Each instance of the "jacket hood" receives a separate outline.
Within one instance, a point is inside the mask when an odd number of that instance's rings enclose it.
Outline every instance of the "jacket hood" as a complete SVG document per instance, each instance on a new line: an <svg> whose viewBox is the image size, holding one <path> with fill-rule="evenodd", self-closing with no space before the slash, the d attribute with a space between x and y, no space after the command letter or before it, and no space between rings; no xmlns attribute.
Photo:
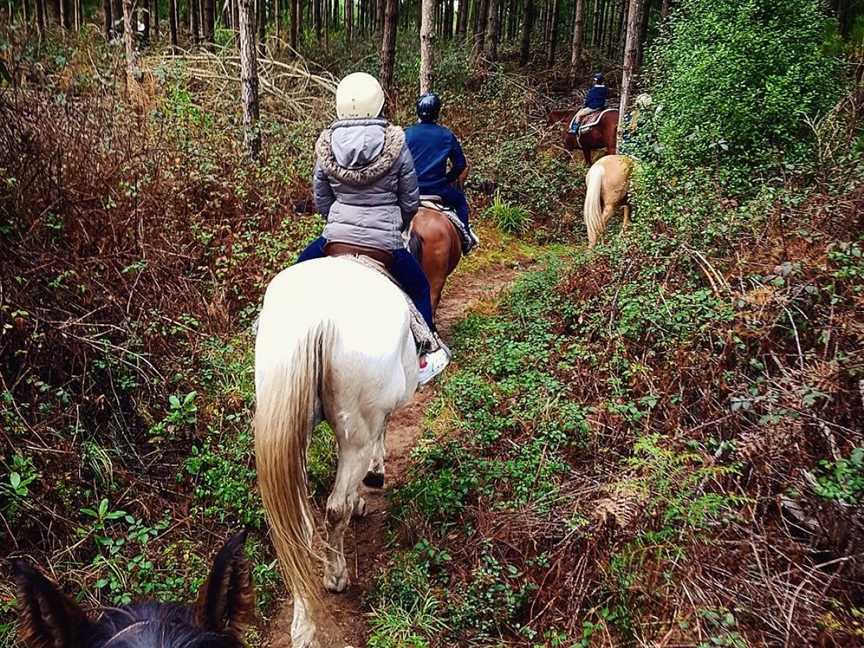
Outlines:
<svg viewBox="0 0 864 648"><path fill-rule="evenodd" d="M370 184L384 176L398 159L404 146L405 139L403 130L382 119L350 119L337 121L322 132L316 144L316 153L319 165L327 174L348 185L361 186Z"/></svg>

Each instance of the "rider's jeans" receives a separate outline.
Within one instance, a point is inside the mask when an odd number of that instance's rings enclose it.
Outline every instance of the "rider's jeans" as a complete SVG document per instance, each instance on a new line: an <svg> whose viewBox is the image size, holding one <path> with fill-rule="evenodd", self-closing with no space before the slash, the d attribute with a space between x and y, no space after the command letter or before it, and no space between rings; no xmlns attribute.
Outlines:
<svg viewBox="0 0 864 648"><path fill-rule="evenodd" d="M415 305L432 331L436 331L433 318L429 283L420 265L412 254L406 249L391 250L393 257L393 263L389 269L391 273ZM297 263L326 256L323 248L327 242L325 238L319 236L298 256Z"/></svg>

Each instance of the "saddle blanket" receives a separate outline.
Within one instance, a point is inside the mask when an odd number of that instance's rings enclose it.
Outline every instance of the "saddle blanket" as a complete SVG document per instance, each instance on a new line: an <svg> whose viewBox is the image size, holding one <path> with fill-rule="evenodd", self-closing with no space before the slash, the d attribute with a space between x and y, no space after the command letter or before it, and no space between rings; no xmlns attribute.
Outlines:
<svg viewBox="0 0 864 648"><path fill-rule="evenodd" d="M439 196L420 196L420 205L426 208L438 211L444 214L454 226L462 241L463 250L472 247L474 243L466 227L458 217L455 210L444 203Z"/></svg>
<svg viewBox="0 0 864 648"><path fill-rule="evenodd" d="M602 117L608 112L614 111L618 113L618 108L608 108L596 111L591 113L584 117L584 120L579 125L579 134L583 133L597 126ZM569 129L572 133L573 126L577 119L578 114L572 118Z"/></svg>

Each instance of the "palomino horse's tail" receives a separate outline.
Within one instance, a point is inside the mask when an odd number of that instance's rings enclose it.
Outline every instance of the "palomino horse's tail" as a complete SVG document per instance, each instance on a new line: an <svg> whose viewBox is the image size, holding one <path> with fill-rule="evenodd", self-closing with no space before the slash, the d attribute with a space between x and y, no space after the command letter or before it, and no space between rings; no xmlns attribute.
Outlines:
<svg viewBox="0 0 864 648"><path fill-rule="evenodd" d="M322 323L310 330L298 340L294 349L280 350L278 341L268 345L270 353L279 355L256 376L257 407L254 420L256 461L260 492L270 522L272 539L286 584L296 596L302 596L307 603L320 597L315 568L316 560L312 550L313 519L308 500L306 469L306 446L314 421L318 397L329 349L333 348L335 331L332 324Z"/></svg>
<svg viewBox="0 0 864 648"><path fill-rule="evenodd" d="M602 202L602 192L605 170L603 164L593 164L586 175L586 195L584 205L584 219L588 234L589 244L592 248L602 233L604 227L602 216L603 207Z"/></svg>

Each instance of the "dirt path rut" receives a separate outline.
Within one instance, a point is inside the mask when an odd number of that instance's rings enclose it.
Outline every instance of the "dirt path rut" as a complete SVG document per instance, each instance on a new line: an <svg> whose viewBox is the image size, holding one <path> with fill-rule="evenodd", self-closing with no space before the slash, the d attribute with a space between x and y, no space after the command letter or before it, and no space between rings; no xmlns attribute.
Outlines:
<svg viewBox="0 0 864 648"><path fill-rule="evenodd" d="M330 628L322 628L325 648L363 648L367 645L368 629L362 601L373 579L387 561L385 540L388 506L387 492L404 479L410 453L421 434L425 411L436 391L434 387L418 392L410 403L392 416L387 429L386 486L381 492L360 486L367 503L367 516L353 520L345 539L346 560L351 574L351 582L346 592L339 594L324 593L324 600ZM451 278L443 296L437 318L439 328L445 340L451 340L454 325L471 310L495 299L524 269L531 261L526 259L518 263L495 263L473 270L466 268ZM267 644L271 648L289 648L292 608L289 601L278 612L272 623Z"/></svg>

